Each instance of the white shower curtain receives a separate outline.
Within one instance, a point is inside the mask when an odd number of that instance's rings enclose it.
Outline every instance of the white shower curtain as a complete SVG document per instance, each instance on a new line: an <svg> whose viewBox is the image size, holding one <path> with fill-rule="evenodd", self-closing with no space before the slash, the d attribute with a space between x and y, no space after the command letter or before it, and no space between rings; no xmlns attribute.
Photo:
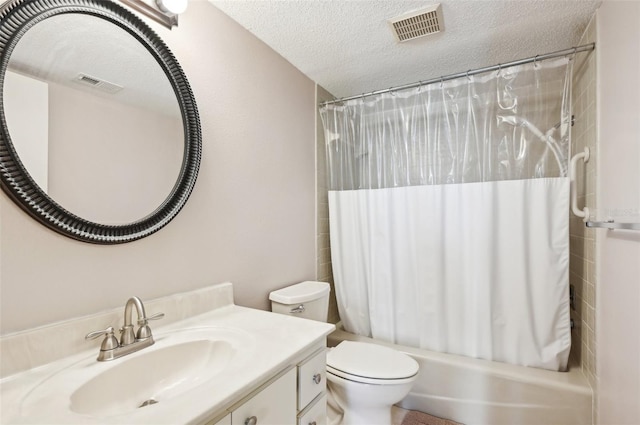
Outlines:
<svg viewBox="0 0 640 425"><path fill-rule="evenodd" d="M568 216L569 182L566 174L569 148L571 59L563 58L504 69L500 71L321 107L328 157L331 251L339 312L346 330L400 344L467 356L555 370L565 370L571 342L568 291Z"/></svg>

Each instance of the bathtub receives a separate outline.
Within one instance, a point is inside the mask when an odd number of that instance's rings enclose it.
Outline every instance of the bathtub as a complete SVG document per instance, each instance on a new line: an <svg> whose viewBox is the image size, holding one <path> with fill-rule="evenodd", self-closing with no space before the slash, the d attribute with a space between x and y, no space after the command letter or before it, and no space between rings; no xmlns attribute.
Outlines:
<svg viewBox="0 0 640 425"><path fill-rule="evenodd" d="M578 367L570 367L568 372L557 372L477 359L391 344L346 332L339 323L336 330L328 338L328 346L334 346L344 340L368 342L392 347L413 357L420 365L419 376L410 394L398 405L405 409L416 410L469 425L592 425L592 391L586 379Z"/></svg>

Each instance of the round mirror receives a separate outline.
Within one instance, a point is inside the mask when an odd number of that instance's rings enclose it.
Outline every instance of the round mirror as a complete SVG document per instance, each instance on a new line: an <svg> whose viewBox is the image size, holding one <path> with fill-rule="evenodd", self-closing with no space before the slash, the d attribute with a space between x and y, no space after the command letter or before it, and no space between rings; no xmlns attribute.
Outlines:
<svg viewBox="0 0 640 425"><path fill-rule="evenodd" d="M186 79L175 59L163 43L145 24L123 8L110 2L63 0L54 4L45 1L13 2L3 6L0 33L0 72L2 87L0 142L0 164L3 190L24 209L44 224L63 234L80 240L97 243L123 243L147 236L167 224L181 209L192 190L198 171L201 149L200 129L195 102Z"/></svg>

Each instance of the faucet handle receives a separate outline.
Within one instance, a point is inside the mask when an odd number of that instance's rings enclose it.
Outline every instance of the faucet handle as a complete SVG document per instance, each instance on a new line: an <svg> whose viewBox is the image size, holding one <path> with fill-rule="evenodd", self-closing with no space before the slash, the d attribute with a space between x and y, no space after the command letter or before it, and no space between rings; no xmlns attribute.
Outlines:
<svg viewBox="0 0 640 425"><path fill-rule="evenodd" d="M110 326L103 330L94 331L89 333L85 336L85 339L89 340L90 339L95 339L100 336L105 335L113 334L114 332L114 328Z"/></svg>
<svg viewBox="0 0 640 425"><path fill-rule="evenodd" d="M119 346L118 340L114 335L114 328L110 326L103 330L94 331L89 333L84 338L88 340L97 338L100 336L105 335L105 338L102 343L101 347L101 351L113 350Z"/></svg>
<svg viewBox="0 0 640 425"><path fill-rule="evenodd" d="M139 326L143 326L147 324L147 321L153 320L157 320L161 319L166 315L163 313L157 313L147 317L139 318L137 322Z"/></svg>
<svg viewBox="0 0 640 425"><path fill-rule="evenodd" d="M148 325L148 320L156 320L160 319L164 317L164 313L157 313L147 317L139 318L138 322L139 328L136 337L139 340L144 340L152 337L152 333L150 328Z"/></svg>

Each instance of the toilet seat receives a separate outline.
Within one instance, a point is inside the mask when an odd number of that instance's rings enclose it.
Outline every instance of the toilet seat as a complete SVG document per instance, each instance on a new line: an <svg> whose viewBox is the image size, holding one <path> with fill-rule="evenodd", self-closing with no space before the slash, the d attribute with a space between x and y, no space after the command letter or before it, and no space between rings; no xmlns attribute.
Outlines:
<svg viewBox="0 0 640 425"><path fill-rule="evenodd" d="M359 342L344 341L328 352L327 357L327 372L350 381L379 385L390 385L407 383L414 380L419 368L418 363L411 357L390 348L375 344Z"/></svg>
<svg viewBox="0 0 640 425"><path fill-rule="evenodd" d="M351 381L357 383L376 385L399 385L408 383L412 382L416 379L416 375L406 378L389 379L385 379L369 378L356 375L352 375L332 368L327 365L327 374L347 381Z"/></svg>

